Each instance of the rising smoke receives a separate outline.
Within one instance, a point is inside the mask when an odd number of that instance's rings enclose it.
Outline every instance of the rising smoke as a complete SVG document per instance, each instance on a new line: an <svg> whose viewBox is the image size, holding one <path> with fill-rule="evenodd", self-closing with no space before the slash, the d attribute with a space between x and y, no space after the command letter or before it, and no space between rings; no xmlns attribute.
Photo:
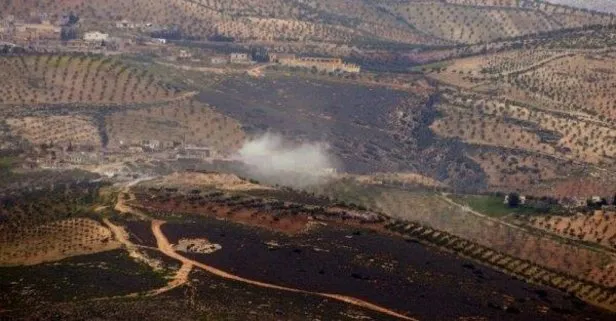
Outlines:
<svg viewBox="0 0 616 321"><path fill-rule="evenodd" d="M248 166L251 176L280 184L301 187L322 183L327 180L331 171L335 166L334 158L328 153L328 145L320 142L304 143L299 144L284 140L281 135L267 133L256 138L246 141L238 153L238 158Z"/></svg>

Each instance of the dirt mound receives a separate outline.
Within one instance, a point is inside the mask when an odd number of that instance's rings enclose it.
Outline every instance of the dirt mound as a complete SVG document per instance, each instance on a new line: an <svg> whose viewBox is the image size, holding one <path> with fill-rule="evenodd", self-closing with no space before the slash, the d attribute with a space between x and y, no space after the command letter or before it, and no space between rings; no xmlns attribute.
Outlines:
<svg viewBox="0 0 616 321"><path fill-rule="evenodd" d="M174 249L177 251L191 253L210 254L219 250L223 247L218 244L211 243L206 239L200 238L198 239L180 239L177 245L174 245Z"/></svg>

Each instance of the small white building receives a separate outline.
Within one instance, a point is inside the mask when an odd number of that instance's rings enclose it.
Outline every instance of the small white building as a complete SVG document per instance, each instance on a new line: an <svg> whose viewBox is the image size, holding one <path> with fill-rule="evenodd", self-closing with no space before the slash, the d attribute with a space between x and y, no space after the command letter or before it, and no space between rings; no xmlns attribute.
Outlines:
<svg viewBox="0 0 616 321"><path fill-rule="evenodd" d="M231 53L230 58L230 62L233 64L244 64L251 63L251 59L250 59L248 54L246 53Z"/></svg>
<svg viewBox="0 0 616 321"><path fill-rule="evenodd" d="M164 38L153 38L152 41L153 43L158 44L166 44L167 42L168 41Z"/></svg>
<svg viewBox="0 0 616 321"><path fill-rule="evenodd" d="M602 200L601 196L592 196L590 199L592 203L593 203L597 204L602 202Z"/></svg>
<svg viewBox="0 0 616 321"><path fill-rule="evenodd" d="M210 62L210 63L214 65L218 65L227 64L228 63L228 59L226 57L222 57L218 56L216 57L211 57Z"/></svg>
<svg viewBox="0 0 616 321"><path fill-rule="evenodd" d="M192 57L192 53L186 50L180 50L178 57L178 58L183 59L188 59Z"/></svg>
<svg viewBox="0 0 616 321"><path fill-rule="evenodd" d="M176 155L176 159L200 159L204 160L209 158L214 155L214 151L210 147L187 145Z"/></svg>
<svg viewBox="0 0 616 321"><path fill-rule="evenodd" d="M97 31L94 31L90 32L86 32L84 35L83 39L86 41L107 41L109 38L109 34L104 33Z"/></svg>
<svg viewBox="0 0 616 321"><path fill-rule="evenodd" d="M143 147L147 147L154 150L159 149L163 146L159 140L150 140L148 141L143 141L142 144Z"/></svg>
<svg viewBox="0 0 616 321"><path fill-rule="evenodd" d="M519 204L521 205L525 205L527 200L526 196L524 195L519 195ZM509 204L510 194L506 194L503 203L504 204L506 205Z"/></svg>

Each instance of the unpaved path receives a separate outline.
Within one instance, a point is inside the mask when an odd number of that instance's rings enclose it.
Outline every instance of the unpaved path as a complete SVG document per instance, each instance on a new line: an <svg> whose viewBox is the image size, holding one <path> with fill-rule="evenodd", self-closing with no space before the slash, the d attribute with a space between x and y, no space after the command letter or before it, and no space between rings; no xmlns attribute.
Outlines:
<svg viewBox="0 0 616 321"><path fill-rule="evenodd" d="M506 222L496 218L494 218L480 212L474 210L468 206L463 204L458 203L454 201L445 193L440 193L439 198L453 206L459 208L465 212L476 216L488 221L490 221L496 224L501 224L511 228L525 232L529 232L525 228Z"/></svg>
<svg viewBox="0 0 616 321"><path fill-rule="evenodd" d="M116 204L114 208L117 211L121 213L130 213L138 216L142 219L149 220L148 216L140 211L133 208L126 203L129 201L135 201L135 195L130 192L130 188L135 185L141 182L153 179L156 177L143 177L145 178L140 178L132 181L124 185L122 189L118 194L117 200Z"/></svg>
<svg viewBox="0 0 616 321"><path fill-rule="evenodd" d="M151 228L157 242L157 246L159 251L168 256L181 262L183 264L172 280L164 287L150 291L146 294L151 296L160 294L175 288L188 282L188 276L193 267L197 267L215 275L223 278L250 284L256 286L289 292L305 294L318 296L339 301L381 313L405 320L417 321L417 319L409 317L391 310L363 300L348 296L328 293L314 292L298 289L247 279L190 259L178 254L172 246L160 228L166 222L159 220L153 220ZM134 200L134 196L130 191L130 187L142 182L153 178L142 178L126 184L119 194L115 209L122 213L131 213L136 215L145 220L151 220L146 214L130 206L127 201ZM139 247L131 242L128 237L128 233L121 227L115 225L105 218L104 223L111 229L118 241L125 245L131 256L139 260L142 260L149 264L147 259L137 250ZM135 293L128 296L134 296L139 295Z"/></svg>
<svg viewBox="0 0 616 321"><path fill-rule="evenodd" d="M188 277L191 271L192 271L193 265L189 263L182 262L181 268L177 271L172 280L170 280L166 286L151 291L146 295L153 296L158 295L165 292L169 291L175 288L185 284L188 282Z"/></svg>
<svg viewBox="0 0 616 321"><path fill-rule="evenodd" d="M138 249L140 248L130 241L128 234L125 229L112 223L109 219L105 218L104 217L103 221L107 227L111 230L117 240L124 245L126 249L129 253L129 256L133 258L138 261L144 262L154 269L157 270L161 269L161 266L152 260L143 255Z"/></svg>
<svg viewBox="0 0 616 321"><path fill-rule="evenodd" d="M126 250L129 252L129 256L137 260L145 263L155 270L159 270L162 268L159 262L151 259L145 256L138 250L141 246L136 245L129 240L128 233L123 228L112 223L105 217L103 221L110 229L113 233L116 239L125 246ZM176 273L174 277L168 282L166 286L148 292L146 295L157 295L168 291L188 282L188 276L193 267L192 264L182 262L182 266ZM137 293L128 295L129 296L138 295Z"/></svg>
<svg viewBox="0 0 616 321"><path fill-rule="evenodd" d="M318 296L343 302L385 314L405 320L418 320L413 318L406 316L391 310L353 297L336 294L314 292L287 287L272 284L248 279L235 275L205 264L187 258L179 254L175 251L162 231L161 226L166 222L158 220L152 221L152 231L157 241L158 247L162 253L183 263L193 265L217 276L224 278L249 284L260 287L284 291Z"/></svg>
<svg viewBox="0 0 616 321"><path fill-rule="evenodd" d="M155 270L158 270L162 268L159 263L148 258L139 251L139 248L148 248L136 245L129 240L128 233L121 227L115 225L105 218L103 221L112 231L117 239L125 246L130 256L147 264ZM153 177L144 177L130 182L125 185L118 195L117 202L114 209L121 213L130 213L136 215L145 220L151 220L146 214L128 205L127 202L135 200L135 195L130 192L131 187L141 182L153 179ZM193 267L192 264L183 263L181 267L176 273L174 277L170 280L166 286L161 288L150 291L145 295L157 295L168 291L188 282L188 276Z"/></svg>

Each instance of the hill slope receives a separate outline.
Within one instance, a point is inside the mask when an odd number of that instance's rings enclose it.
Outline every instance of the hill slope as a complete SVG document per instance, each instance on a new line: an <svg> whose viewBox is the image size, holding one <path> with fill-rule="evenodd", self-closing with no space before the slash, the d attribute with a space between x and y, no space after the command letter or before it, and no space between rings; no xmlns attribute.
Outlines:
<svg viewBox="0 0 616 321"><path fill-rule="evenodd" d="M244 41L256 40L269 41L311 41L344 44L356 44L399 43L429 45L439 45L461 43L474 43L596 24L610 24L614 18L606 14L592 13L579 9L529 1L460 0L438 1L362 1L316 0L304 1L262 0L256 1L234 0L229 1L213 0L137 0L129 2L117 0L103 1L67 0L60 1L42 0L16 0L7 2L7 11L21 17L28 17L32 12L49 13L56 16L73 12L84 18L82 24L87 28L114 29L115 22L125 19L132 22L142 24L150 23L155 26L142 31L148 33L154 29L166 29L166 35L174 38L197 39L222 36Z"/></svg>

